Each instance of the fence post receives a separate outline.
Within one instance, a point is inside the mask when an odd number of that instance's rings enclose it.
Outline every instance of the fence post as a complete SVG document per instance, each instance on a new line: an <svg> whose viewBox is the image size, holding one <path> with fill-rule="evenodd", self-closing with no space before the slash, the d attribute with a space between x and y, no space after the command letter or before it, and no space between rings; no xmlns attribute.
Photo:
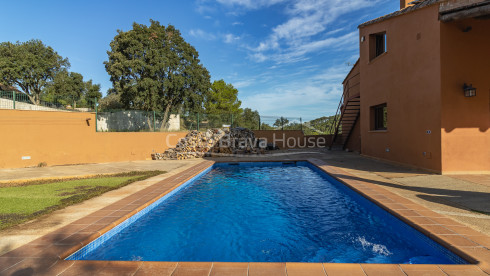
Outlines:
<svg viewBox="0 0 490 276"><path fill-rule="evenodd" d="M200 121L199 117L199 113L197 113L197 131L201 130L200 129L200 124L199 119Z"/></svg>
<svg viewBox="0 0 490 276"><path fill-rule="evenodd" d="M13 108L15 111L16 107L16 93L17 92L13 91Z"/></svg>
<svg viewBox="0 0 490 276"><path fill-rule="evenodd" d="M95 129L97 133L98 131L98 127L97 123L98 119L98 108L97 103L97 99L95 96L94 100L95 98L95 116L96 114L95 119Z"/></svg>
<svg viewBox="0 0 490 276"><path fill-rule="evenodd" d="M302 119L300 116L300 130L303 131Z"/></svg>
<svg viewBox="0 0 490 276"><path fill-rule="evenodd" d="M153 122L154 132L156 132L156 113L154 109L153 111ZM162 124L164 123L163 121Z"/></svg>
<svg viewBox="0 0 490 276"><path fill-rule="evenodd" d="M261 119L259 115L259 123L258 130L261 130Z"/></svg>

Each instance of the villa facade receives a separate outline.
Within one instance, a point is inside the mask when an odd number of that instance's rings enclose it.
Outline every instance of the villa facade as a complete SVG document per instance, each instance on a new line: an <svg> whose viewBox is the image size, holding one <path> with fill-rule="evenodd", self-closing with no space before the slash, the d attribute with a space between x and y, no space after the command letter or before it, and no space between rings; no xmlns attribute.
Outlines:
<svg viewBox="0 0 490 276"><path fill-rule="evenodd" d="M490 173L490 1L474 0L449 1L445 0L402 1L398 11L364 23L359 26L360 58L344 81L341 127L343 133L338 138L346 149L358 151L364 155L414 166L441 173Z"/></svg>

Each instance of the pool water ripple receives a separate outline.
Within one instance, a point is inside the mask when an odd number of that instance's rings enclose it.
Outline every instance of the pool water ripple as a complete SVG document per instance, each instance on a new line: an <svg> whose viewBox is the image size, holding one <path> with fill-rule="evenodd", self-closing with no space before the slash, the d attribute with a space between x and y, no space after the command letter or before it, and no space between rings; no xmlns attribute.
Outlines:
<svg viewBox="0 0 490 276"><path fill-rule="evenodd" d="M337 182L308 163L303 162L296 165L281 166L276 164L268 164L239 166L217 165L193 184L171 197L84 257L88 260L197 261L244 262L326 262L373 263L462 263L461 259L343 185Z"/></svg>

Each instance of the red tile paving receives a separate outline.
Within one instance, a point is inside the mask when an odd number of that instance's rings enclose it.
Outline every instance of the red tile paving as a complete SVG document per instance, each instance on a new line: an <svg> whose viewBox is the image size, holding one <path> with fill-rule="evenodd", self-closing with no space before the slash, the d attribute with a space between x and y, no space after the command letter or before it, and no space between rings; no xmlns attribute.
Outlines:
<svg viewBox="0 0 490 276"><path fill-rule="evenodd" d="M270 276L279 275L301 276L364 275L490 275L490 238L459 223L389 191L378 185L363 181L338 168L333 167L318 159L309 159L309 161L391 213L449 248L473 264L467 265L427 265L383 264L285 263L192 263L125 261L66 261L65 258L124 220L147 206L213 164L213 161L205 161L133 194L89 215L14 250L0 256L0 275L173 275L215 275L245 275L249 276L264 275Z"/></svg>

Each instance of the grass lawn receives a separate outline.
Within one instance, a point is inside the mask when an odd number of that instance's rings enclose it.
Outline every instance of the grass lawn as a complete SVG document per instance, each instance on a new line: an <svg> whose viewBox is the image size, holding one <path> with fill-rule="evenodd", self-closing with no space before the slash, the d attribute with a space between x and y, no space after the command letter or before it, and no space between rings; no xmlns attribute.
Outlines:
<svg viewBox="0 0 490 276"><path fill-rule="evenodd" d="M132 172L110 175L98 176L90 178L55 181L38 181L26 182L19 185L0 187L0 230L15 225L73 204L75 204L99 195L110 190L116 189L134 182L164 173L163 171L146 171L136 172Z"/></svg>

